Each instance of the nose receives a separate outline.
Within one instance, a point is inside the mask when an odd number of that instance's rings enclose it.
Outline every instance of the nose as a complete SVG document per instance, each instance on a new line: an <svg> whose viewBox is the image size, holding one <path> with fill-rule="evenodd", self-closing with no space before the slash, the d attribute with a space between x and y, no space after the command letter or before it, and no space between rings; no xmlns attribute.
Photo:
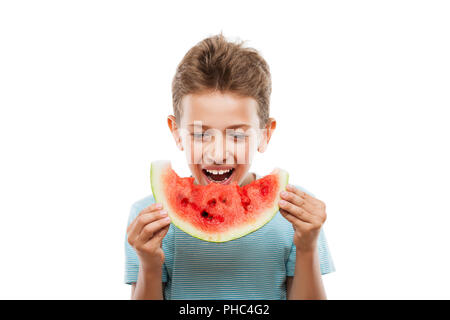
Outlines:
<svg viewBox="0 0 450 320"><path fill-rule="evenodd" d="M227 149L226 138L225 140L223 136L219 136L215 135L213 140L206 146L205 159L208 164L213 164L211 163L220 164L228 163L227 159L229 162L232 157L230 153Z"/></svg>

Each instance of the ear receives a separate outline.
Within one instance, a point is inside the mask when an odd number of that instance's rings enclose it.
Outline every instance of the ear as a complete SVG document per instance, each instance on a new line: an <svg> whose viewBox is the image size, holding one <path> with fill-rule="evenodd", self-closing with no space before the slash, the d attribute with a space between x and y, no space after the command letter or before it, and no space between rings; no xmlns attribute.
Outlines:
<svg viewBox="0 0 450 320"><path fill-rule="evenodd" d="M176 144L179 150L180 149L182 151L184 150L182 140L182 136L181 138L179 127L178 129L177 122L175 116L171 115L169 115L167 119L168 126L171 132Z"/></svg>
<svg viewBox="0 0 450 320"><path fill-rule="evenodd" d="M258 147L258 151L262 153L266 150L271 137L276 127L276 120L273 118L268 118L268 119L265 126L262 131L262 138Z"/></svg>

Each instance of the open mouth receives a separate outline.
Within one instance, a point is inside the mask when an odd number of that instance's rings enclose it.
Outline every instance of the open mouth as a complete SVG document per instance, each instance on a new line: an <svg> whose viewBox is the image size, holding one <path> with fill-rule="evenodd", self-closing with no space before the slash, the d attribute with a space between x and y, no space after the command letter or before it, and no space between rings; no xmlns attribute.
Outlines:
<svg viewBox="0 0 450 320"><path fill-rule="evenodd" d="M213 182L221 184L227 184L231 182L231 179L234 172L234 168L230 168L230 169L219 170L215 170L211 169L212 170L206 169L202 169L202 171L205 176L209 182Z"/></svg>

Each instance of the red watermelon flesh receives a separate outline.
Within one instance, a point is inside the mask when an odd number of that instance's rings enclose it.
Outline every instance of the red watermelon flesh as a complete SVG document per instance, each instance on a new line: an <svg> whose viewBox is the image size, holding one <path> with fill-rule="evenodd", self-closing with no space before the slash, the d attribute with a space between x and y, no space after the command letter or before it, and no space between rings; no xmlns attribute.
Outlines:
<svg viewBox="0 0 450 320"><path fill-rule="evenodd" d="M152 163L151 178L153 194L156 202L160 202L168 212L173 224L193 236L203 240L214 242L223 242L235 239L255 231L271 220L278 211L279 192L284 190L288 180L288 173L278 168L274 169L272 173L241 187L235 182L225 185L213 182L207 185L200 185L194 184L195 177L179 177L172 168L169 161L157 161Z"/></svg>

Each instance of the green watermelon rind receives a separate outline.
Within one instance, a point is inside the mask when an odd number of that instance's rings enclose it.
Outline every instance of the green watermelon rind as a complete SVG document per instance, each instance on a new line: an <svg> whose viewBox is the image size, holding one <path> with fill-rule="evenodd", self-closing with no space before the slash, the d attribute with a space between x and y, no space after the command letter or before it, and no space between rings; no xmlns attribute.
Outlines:
<svg viewBox="0 0 450 320"><path fill-rule="evenodd" d="M262 220L258 220L256 224L249 224L237 231L215 237L217 235L209 235L192 227L188 224L177 218L173 211L174 211L164 197L162 187L158 186L159 174L163 172L165 168L171 168L171 162L166 160L153 161L151 165L150 176L152 193L156 203L161 203L171 219L171 223L181 230L200 240L216 243L221 243L231 241L248 235L258 230L264 226L274 218L279 210L278 204L280 199L279 193L286 188L289 179L289 175L285 170L278 168L274 169L271 174L276 173L279 177L279 188L273 206L260 214L260 216L267 217ZM237 233L235 235L228 235L232 233Z"/></svg>

